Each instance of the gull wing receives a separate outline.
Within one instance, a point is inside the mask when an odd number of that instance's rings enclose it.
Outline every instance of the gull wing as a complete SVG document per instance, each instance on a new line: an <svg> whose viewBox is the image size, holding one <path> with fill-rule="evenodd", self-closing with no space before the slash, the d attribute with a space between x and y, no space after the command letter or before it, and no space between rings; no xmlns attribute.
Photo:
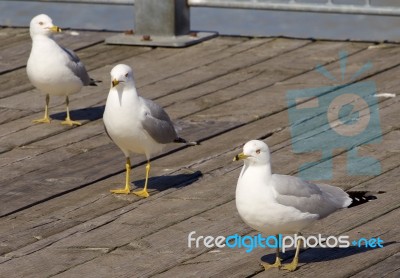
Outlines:
<svg viewBox="0 0 400 278"><path fill-rule="evenodd" d="M142 123L143 127L152 138L157 142L163 144L170 143L177 139L178 137L173 124L168 115L162 107L150 100L143 98L140 99L146 107L145 117Z"/></svg>
<svg viewBox="0 0 400 278"><path fill-rule="evenodd" d="M287 206L291 206L302 212L307 213L318 214L322 218L339 209L350 205L351 201L347 193L340 188L324 184L315 184L303 180L299 178L285 175L280 175L274 174L272 177L273 187L276 193L276 199L278 203Z"/></svg>
<svg viewBox="0 0 400 278"><path fill-rule="evenodd" d="M63 47L61 47L63 50L67 55L69 59L67 66L82 82L85 86L87 86L91 84L91 80L86 70L84 65L80 60L78 56L71 50Z"/></svg>

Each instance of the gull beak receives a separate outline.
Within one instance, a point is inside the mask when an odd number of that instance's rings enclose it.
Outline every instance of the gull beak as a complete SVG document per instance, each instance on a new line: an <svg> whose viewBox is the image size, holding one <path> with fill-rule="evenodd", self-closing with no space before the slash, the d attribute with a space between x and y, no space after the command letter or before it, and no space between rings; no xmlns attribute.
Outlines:
<svg viewBox="0 0 400 278"><path fill-rule="evenodd" d="M116 79L113 79L112 82L112 87L113 87L117 86L120 82Z"/></svg>
<svg viewBox="0 0 400 278"><path fill-rule="evenodd" d="M237 155L233 158L233 161L237 161L248 158L250 156L243 154L245 153L241 153Z"/></svg>
<svg viewBox="0 0 400 278"><path fill-rule="evenodd" d="M60 27L53 25L55 26L50 27L49 29L54 32L61 32L62 31Z"/></svg>

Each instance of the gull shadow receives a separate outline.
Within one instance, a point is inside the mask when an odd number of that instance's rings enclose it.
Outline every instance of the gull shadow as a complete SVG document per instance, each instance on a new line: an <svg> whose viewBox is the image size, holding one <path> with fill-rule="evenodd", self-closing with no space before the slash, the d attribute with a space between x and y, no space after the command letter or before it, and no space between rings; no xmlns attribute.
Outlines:
<svg viewBox="0 0 400 278"><path fill-rule="evenodd" d="M203 175L201 171L197 171L195 172L186 174L168 175L164 176L150 177L148 181L148 189L153 190L162 191L171 188L181 188L189 185L195 182ZM145 180L143 179L141 180L137 180L132 183L137 187L140 188L144 187Z"/></svg>
<svg viewBox="0 0 400 278"><path fill-rule="evenodd" d="M70 112L70 116L72 120L77 120L75 121L84 120L94 121L103 117L104 110L105 106L103 105L101 106L84 108L82 109L71 110ZM66 118L66 113L65 111L63 112L55 113L49 116L53 119L54 119L62 121Z"/></svg>
<svg viewBox="0 0 400 278"><path fill-rule="evenodd" d="M327 248L317 247L315 248L301 249L299 257L299 264L307 263L311 263L329 261L351 256L368 252L381 248L371 248L363 246L359 247L355 246L348 246L350 247L342 248L337 247L331 248ZM296 250L291 250L280 254L283 261L288 260L284 263L290 262L294 255ZM271 263L275 262L275 253L269 254L262 257L261 261ZM396 241L392 241L384 243L382 249L389 245L397 243ZM298 267L301 268L301 265Z"/></svg>

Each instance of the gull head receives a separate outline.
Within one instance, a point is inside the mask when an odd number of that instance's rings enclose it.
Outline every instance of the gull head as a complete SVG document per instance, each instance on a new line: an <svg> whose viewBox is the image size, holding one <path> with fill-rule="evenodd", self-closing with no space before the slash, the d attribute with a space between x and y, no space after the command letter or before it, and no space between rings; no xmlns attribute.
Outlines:
<svg viewBox="0 0 400 278"><path fill-rule="evenodd" d="M251 164L261 165L268 164L270 161L270 152L268 146L263 141L257 140L251 140L245 144L243 148L243 152L235 156L233 160L236 161L242 160Z"/></svg>
<svg viewBox="0 0 400 278"><path fill-rule="evenodd" d="M117 64L111 71L111 88L115 87L119 85L121 86L134 85L133 72L131 68L127 65L123 64Z"/></svg>
<svg viewBox="0 0 400 278"><path fill-rule="evenodd" d="M52 19L48 16L44 14L41 14L36 16L31 20L30 25L30 31L31 37L38 35L51 36L53 32L54 33L57 32L61 32L61 29L53 24Z"/></svg>

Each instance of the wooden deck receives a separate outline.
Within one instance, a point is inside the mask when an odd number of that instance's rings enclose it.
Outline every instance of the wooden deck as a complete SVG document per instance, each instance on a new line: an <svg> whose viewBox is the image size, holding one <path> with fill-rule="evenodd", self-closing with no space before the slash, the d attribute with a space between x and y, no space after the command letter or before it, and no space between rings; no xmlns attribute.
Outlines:
<svg viewBox="0 0 400 278"><path fill-rule="evenodd" d="M104 45L104 39L112 33L79 31L79 35L66 31L57 38L62 45L76 50L93 77L104 81L97 87L86 87L78 94L71 97L72 118L83 122L83 126L71 128L59 124L65 116L64 98L51 98L51 115L54 120L48 125L34 125L31 121L43 114L44 98L30 85L25 68L31 45L28 30L24 28L1 28L0 36L0 277L290 277L400 277L399 185L400 169L400 107L399 98L378 98L383 142L361 146L360 151L378 158L383 169L380 176L349 176L345 170L346 153L342 150L335 151L333 184L348 190L384 190L377 200L357 207L340 211L310 227L305 233L332 235L346 234L355 239L362 237L381 237L385 242L384 248L370 249L310 248L301 252L299 269L292 273L275 270L264 272L259 263L261 257L268 262L274 260L274 250L257 249L248 254L242 249L188 248L187 237L192 230L201 235L255 234L239 218L234 201L235 187L242 163L232 162L233 156L241 151L242 145L250 139L265 139L272 151L273 170L282 174L296 174L301 164L318 160L319 153L295 154L292 149L287 106L285 97L287 90L336 85L314 70L318 64L324 65L334 76L340 77L339 50L349 54L346 77L354 74L369 60L374 67L354 81L376 81L378 93L398 93L400 85L400 46L396 44L377 44L366 42L304 40L281 38L221 37L184 49L137 47ZM141 199L133 195L119 196L110 194L108 190L124 183L124 154L105 136L102 115L109 88L109 72L118 62L133 66L139 93L163 106L179 127L181 136L202 142L199 146L189 147L169 145L163 153L152 160L149 199ZM143 155L133 158L132 178L136 187L142 187L145 169ZM291 250L283 256L289 262L294 255Z"/></svg>

